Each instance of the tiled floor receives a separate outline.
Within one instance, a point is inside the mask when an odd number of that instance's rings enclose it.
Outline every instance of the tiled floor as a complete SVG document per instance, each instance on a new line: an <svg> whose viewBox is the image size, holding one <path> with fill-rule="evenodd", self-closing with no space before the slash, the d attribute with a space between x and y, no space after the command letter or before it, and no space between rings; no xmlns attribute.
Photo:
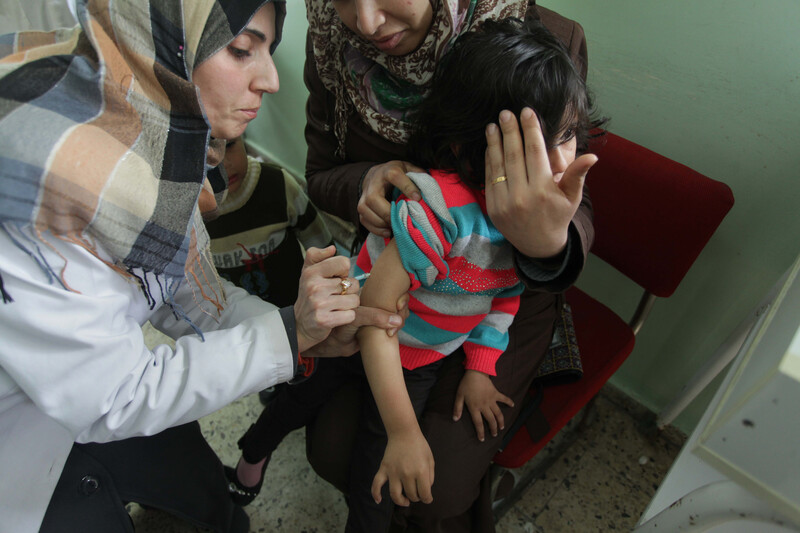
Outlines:
<svg viewBox="0 0 800 533"><path fill-rule="evenodd" d="M599 395L593 413L587 417L584 430L569 439L560 434L535 459L513 473L523 479L539 472L538 464L552 457L554 449L564 445L567 449L542 475L534 477L522 496L502 516L497 524L497 533L583 533L609 531L630 531L654 494L686 437L673 429L651 437L638 429L648 412L608 385ZM346 515L346 506L340 493L317 476L305 460L304 432L299 430L290 434L274 453L266 473L267 477L259 497L247 508L253 532L330 533L342 531ZM262 411L257 395L250 395L200 421L207 440L225 464L233 465L238 458L237 440ZM132 503L130 509L138 533L197 533L202 531L158 510L146 510ZM150 329L150 342L157 341Z"/></svg>
<svg viewBox="0 0 800 533"><path fill-rule="evenodd" d="M593 420L562 456L540 477L534 480L521 497L501 518L497 526L497 533L542 533L616 531L630 531L647 505L678 451L683 437L675 432L651 439L640 433L628 402L617 391L605 389L598 400ZM346 508L340 493L318 478L305 460L303 431L296 431L288 436L273 455L261 495L246 509L251 519L251 531L259 532L323 533L341 531L346 515ZM205 435L224 463L233 464L239 455L234 442L257 416L262 406L254 394L200 421ZM201 531L160 511L143 509L132 503L130 508L138 533L194 533ZM516 473L524 477L527 468L533 467L527 466Z"/></svg>
<svg viewBox="0 0 800 533"><path fill-rule="evenodd" d="M650 501L685 439L685 435L671 428L661 434L650 437L638 429L649 413L611 387L606 387L596 401L594 413L588 417L585 429L575 435L575 440L542 476L535 478L522 497L498 522L497 533L537 533L630 531ZM540 455L550 454L564 436L558 436Z"/></svg>

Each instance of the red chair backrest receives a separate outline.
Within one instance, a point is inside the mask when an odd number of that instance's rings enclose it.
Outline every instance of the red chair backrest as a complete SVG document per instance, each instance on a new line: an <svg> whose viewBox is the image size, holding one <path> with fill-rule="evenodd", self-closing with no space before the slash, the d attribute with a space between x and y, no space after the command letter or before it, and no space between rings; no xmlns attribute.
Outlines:
<svg viewBox="0 0 800 533"><path fill-rule="evenodd" d="M608 132L593 142L592 151L600 158L587 175L588 190L593 203L596 234L592 252L656 296L666 297L672 294L734 202L733 195L728 186L612 133Z"/></svg>

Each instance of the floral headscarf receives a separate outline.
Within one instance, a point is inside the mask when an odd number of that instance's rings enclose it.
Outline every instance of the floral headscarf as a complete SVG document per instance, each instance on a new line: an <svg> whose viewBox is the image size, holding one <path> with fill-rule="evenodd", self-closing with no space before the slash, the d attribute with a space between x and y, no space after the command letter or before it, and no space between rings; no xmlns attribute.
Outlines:
<svg viewBox="0 0 800 533"><path fill-rule="evenodd" d="M194 68L231 42L267 0L78 0L77 13L80 25L73 29L50 32L24 32L0 37L0 223L32 224L40 234L47 231L96 253L98 243L115 258L111 267L131 277L134 268L167 276L166 296L167 301L182 280L199 285L200 278L217 276L208 259L208 240L196 203L208 167L218 163L224 147L210 138L210 128L191 79ZM276 45L285 13L285 2L276 2ZM224 295L202 295L219 307Z"/></svg>
<svg viewBox="0 0 800 533"><path fill-rule="evenodd" d="M334 129L339 144L337 153L343 158L347 116L353 107L372 130L393 143L407 142L409 134L407 118L425 95L439 61L461 34L476 29L483 20L512 17L523 18L528 4L527 0L430 0L434 11L430 30L420 46L414 51L403 56L390 56L377 49L373 44L354 33L343 24L330 0L306 0L309 30L318 72L325 87L334 93L336 104Z"/></svg>

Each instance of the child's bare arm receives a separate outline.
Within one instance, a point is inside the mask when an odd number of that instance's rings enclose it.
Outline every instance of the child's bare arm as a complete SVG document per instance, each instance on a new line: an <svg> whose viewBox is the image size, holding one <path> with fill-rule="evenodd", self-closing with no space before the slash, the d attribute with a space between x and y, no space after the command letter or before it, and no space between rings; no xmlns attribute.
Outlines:
<svg viewBox="0 0 800 533"><path fill-rule="evenodd" d="M410 501L432 502L431 487L433 482L434 460L428 444L421 432L406 389L399 353L397 336L389 337L385 330L373 327L364 327L359 330L358 337L365 371L388 436L388 443L382 462L373 482L372 493L377 503L381 500L380 489L388 481L392 500L399 505L408 505ZM395 311L398 299L410 288L410 280L402 265L395 241L392 240L376 261L361 294L361 305Z"/></svg>

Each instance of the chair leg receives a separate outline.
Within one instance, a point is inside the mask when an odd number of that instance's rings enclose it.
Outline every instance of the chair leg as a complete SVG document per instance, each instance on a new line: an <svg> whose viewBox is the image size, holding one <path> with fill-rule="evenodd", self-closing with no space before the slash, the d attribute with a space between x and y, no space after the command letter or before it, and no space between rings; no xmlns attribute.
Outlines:
<svg viewBox="0 0 800 533"><path fill-rule="evenodd" d="M524 474L520 472L529 467L528 463L519 469L511 470L492 464L492 495L495 496L496 491L501 498L493 501L493 508L495 523L499 521L507 511L513 507L526 491L536 480L541 478L546 472L567 450L577 439L574 434L570 434L556 447L544 453L537 454L544 456ZM507 486L511 480L512 486L508 491ZM506 491L505 497L501 494Z"/></svg>
<svg viewBox="0 0 800 533"><path fill-rule="evenodd" d="M581 434L597 419L597 411L596 404L598 395L594 395L584 406L581 410L573 419L580 417L573 431L576 433Z"/></svg>
<svg viewBox="0 0 800 533"><path fill-rule="evenodd" d="M491 487L491 500L494 506L500 502L504 501L512 492L518 484L519 476L515 471L495 464L490 465Z"/></svg>
<svg viewBox="0 0 800 533"><path fill-rule="evenodd" d="M595 418L594 399L591 399L584 407L556 436L551 442L551 448L545 448L519 469L508 469L495 464L491 465L493 508L495 523L499 521L506 512L513 507L522 496L527 488L544 475L549 468L576 442L585 429Z"/></svg>

